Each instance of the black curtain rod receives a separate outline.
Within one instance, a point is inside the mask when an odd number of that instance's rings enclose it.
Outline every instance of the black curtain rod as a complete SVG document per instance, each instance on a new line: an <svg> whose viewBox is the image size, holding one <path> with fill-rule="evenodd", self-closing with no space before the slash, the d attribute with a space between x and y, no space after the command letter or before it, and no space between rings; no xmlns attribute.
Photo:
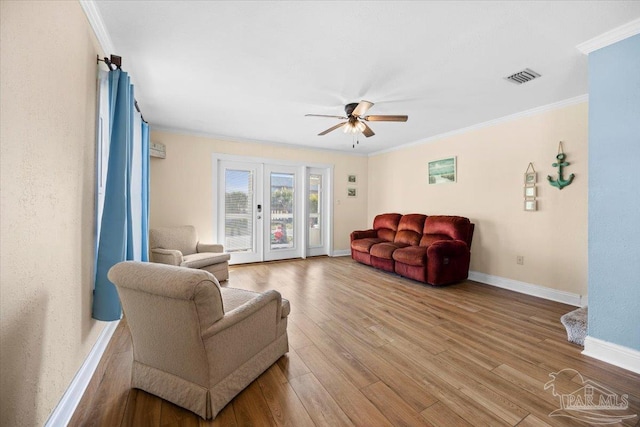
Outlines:
<svg viewBox="0 0 640 427"><path fill-rule="evenodd" d="M117 69L121 69L122 62L122 58L117 55L111 54L109 58L105 57L101 60L98 54L97 57L97 62L104 62L111 72ZM138 104L137 100L134 99L134 106L137 112L140 113L143 122L148 123L144 118Z"/></svg>

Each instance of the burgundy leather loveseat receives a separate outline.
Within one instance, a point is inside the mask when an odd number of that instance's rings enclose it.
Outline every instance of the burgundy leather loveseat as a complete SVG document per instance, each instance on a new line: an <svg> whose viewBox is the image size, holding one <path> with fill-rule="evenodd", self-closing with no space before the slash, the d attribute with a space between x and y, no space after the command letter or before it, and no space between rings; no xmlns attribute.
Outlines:
<svg viewBox="0 0 640 427"><path fill-rule="evenodd" d="M466 279L468 275L470 260L470 250L474 227L468 218L456 216L429 216L421 214L410 214L386 213L375 216L372 229L351 232L351 253L353 260L409 278L433 285L440 285L452 283Z"/></svg>

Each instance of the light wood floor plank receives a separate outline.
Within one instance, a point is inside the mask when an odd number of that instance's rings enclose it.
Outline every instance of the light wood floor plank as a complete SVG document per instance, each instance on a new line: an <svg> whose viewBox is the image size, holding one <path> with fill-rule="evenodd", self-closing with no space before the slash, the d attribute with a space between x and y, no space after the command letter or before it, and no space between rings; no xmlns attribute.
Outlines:
<svg viewBox="0 0 640 427"><path fill-rule="evenodd" d="M277 365L274 365L258 378L258 382L275 421L278 426L297 427L312 427L314 424L305 408L293 389L287 381L282 372Z"/></svg>
<svg viewBox="0 0 640 427"><path fill-rule="evenodd" d="M438 400L428 392L426 388L422 386L390 363L384 358L377 354L375 348L367 345L366 341L362 341L357 336L352 335L352 331L343 329L343 324L336 322L324 322L323 328L327 333L346 345L353 355L372 371L397 394L402 397L405 402L416 411L421 411L436 402Z"/></svg>
<svg viewBox="0 0 640 427"><path fill-rule="evenodd" d="M234 410L237 423L241 426L275 426L277 425L272 415L267 402L260 388L258 381L254 381L234 399Z"/></svg>
<svg viewBox="0 0 640 427"><path fill-rule="evenodd" d="M441 402L438 402L433 405L425 409L421 414L425 420L435 427L474 427L475 425L466 421Z"/></svg>
<svg viewBox="0 0 640 427"><path fill-rule="evenodd" d="M297 324L314 343L314 346L323 353L323 358L327 360L332 366L340 370L343 375L358 389L378 381L378 377L374 375L371 371L364 366L339 344L325 333L319 326L304 316L297 317ZM297 350L300 354L305 353L307 347Z"/></svg>
<svg viewBox="0 0 640 427"><path fill-rule="evenodd" d="M390 388L381 381L379 381L362 389L362 392L380 411L394 426L408 426L423 427L431 425L426 420Z"/></svg>
<svg viewBox="0 0 640 427"><path fill-rule="evenodd" d="M288 380L304 375L310 372L309 368L307 367L299 356L296 351L290 348L289 352L278 360L277 363L284 375Z"/></svg>
<svg viewBox="0 0 640 427"><path fill-rule="evenodd" d="M290 383L303 403L310 416L316 425L320 427L344 427L355 426L349 418L313 374L308 374L292 379Z"/></svg>
<svg viewBox="0 0 640 427"><path fill-rule="evenodd" d="M356 386L347 379L339 369L335 367L326 359L321 351L316 346L309 346L300 350L300 356L310 368L314 375L356 426L368 427L369 426L390 427L393 425L382 414L360 391Z"/></svg>

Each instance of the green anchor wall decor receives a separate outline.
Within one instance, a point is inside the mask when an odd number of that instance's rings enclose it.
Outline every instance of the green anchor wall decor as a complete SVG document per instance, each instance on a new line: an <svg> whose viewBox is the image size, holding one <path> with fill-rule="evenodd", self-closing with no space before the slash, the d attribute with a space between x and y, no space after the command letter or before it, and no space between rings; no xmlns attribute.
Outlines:
<svg viewBox="0 0 640 427"><path fill-rule="evenodd" d="M575 176L572 172L566 181L563 177L563 167L569 166L571 163L564 161L566 156L563 152L562 141L560 141L559 144L558 153L556 157L558 161L557 163L553 163L552 166L558 168L558 179L554 180L551 176L547 176L548 181L552 186L556 187L561 190L565 187L571 184Z"/></svg>

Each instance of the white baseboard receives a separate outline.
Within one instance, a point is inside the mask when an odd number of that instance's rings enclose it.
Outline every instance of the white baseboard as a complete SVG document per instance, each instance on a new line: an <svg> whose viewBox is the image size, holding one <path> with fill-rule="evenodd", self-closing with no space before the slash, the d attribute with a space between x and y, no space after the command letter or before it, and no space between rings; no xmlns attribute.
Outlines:
<svg viewBox="0 0 640 427"><path fill-rule="evenodd" d="M334 250L331 255L333 257L347 256L351 256L351 252L348 248L347 250Z"/></svg>
<svg viewBox="0 0 640 427"><path fill-rule="evenodd" d="M104 352L119 323L119 319L118 321L109 322L102 331L92 349L78 371L56 407L45 424L45 427L50 427L65 426L69 423L93 375Z"/></svg>
<svg viewBox="0 0 640 427"><path fill-rule="evenodd" d="M563 303L579 307L586 305L587 301L587 296L577 294L545 287L538 285L528 283L474 271L469 271L469 279L490 285L529 295Z"/></svg>
<svg viewBox="0 0 640 427"><path fill-rule="evenodd" d="M640 374L640 351L605 341L589 336L585 337L584 349L582 354L628 370Z"/></svg>

